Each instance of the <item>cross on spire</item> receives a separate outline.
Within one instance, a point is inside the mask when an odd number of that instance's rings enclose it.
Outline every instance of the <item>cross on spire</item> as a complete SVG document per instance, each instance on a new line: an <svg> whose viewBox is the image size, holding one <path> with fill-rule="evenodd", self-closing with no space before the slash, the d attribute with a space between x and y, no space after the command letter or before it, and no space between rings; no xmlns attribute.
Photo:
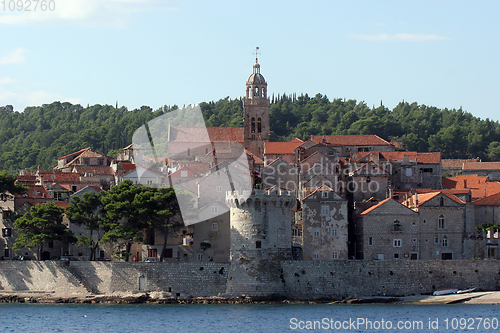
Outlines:
<svg viewBox="0 0 500 333"><path fill-rule="evenodd" d="M258 55L260 54L259 47L256 47L255 51L253 53L255 54L256 58L256 64L258 61Z"/></svg>

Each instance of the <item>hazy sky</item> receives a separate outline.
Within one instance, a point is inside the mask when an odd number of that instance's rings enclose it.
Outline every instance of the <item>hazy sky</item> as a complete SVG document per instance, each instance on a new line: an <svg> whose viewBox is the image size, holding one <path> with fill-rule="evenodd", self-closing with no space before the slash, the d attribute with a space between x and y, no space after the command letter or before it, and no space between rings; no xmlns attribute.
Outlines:
<svg viewBox="0 0 500 333"><path fill-rule="evenodd" d="M5 0L5 8L0 8L0 105L12 104L15 110L22 111L26 106L50 103L57 100L83 104L120 104L132 109L146 104L155 109L165 105L198 103L227 97L236 98L244 94L246 81L252 70L255 46L260 47L261 72L267 80L269 94L323 94L331 98L343 98L364 101L370 106L383 104L392 110L401 100L432 106L463 109L482 118L500 119L499 81L500 29L500 1L422 1L340 1L328 0L320 1L158 0L54 0L46 2L53 10L11 11L8 7L13 1Z"/></svg>

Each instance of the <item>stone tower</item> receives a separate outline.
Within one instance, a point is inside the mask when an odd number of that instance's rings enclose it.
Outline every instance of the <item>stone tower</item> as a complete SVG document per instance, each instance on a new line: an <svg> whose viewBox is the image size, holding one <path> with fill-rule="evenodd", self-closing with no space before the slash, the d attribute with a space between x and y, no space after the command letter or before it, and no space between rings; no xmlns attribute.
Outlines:
<svg viewBox="0 0 500 333"><path fill-rule="evenodd" d="M226 287L226 297L232 297L248 296L253 297L282 297L286 295L282 278L280 260L292 260L292 209L295 204L295 192L271 189L267 191L261 190L255 190L227 192L226 197L226 204L231 208L230 215L230 260L231 264L228 281Z"/></svg>
<svg viewBox="0 0 500 333"><path fill-rule="evenodd" d="M258 62L258 58L256 58L252 73L246 83L246 95L243 100L244 118L244 140L245 148L263 160L264 150L264 142L268 142L270 138L270 131L269 108L270 102L267 96L267 84L264 78L260 73L260 66Z"/></svg>

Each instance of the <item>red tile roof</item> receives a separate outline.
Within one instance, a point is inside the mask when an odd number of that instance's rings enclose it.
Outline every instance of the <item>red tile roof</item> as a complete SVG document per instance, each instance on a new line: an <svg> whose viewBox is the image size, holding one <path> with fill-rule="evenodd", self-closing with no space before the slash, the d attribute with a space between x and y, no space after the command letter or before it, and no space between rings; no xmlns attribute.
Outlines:
<svg viewBox="0 0 500 333"><path fill-rule="evenodd" d="M321 135L312 135L311 140L317 143L325 142L331 145L342 146L356 146L377 145L390 146L391 144L385 140L376 135Z"/></svg>
<svg viewBox="0 0 500 333"><path fill-rule="evenodd" d="M296 137L292 139L287 142L297 142L304 143L304 141Z"/></svg>
<svg viewBox="0 0 500 333"><path fill-rule="evenodd" d="M65 208L68 206L69 206L70 203L68 202L60 202L57 201L53 202L55 205L60 207Z"/></svg>
<svg viewBox="0 0 500 333"><path fill-rule="evenodd" d="M461 204L465 204L465 202L453 194L449 191L445 190L420 194L416 194L418 202L417 206L421 206L421 205L437 196L442 193L444 195L457 203ZM415 205L415 195L411 195L404 203L405 206L410 206L414 207Z"/></svg>
<svg viewBox="0 0 500 333"><path fill-rule="evenodd" d="M249 157L251 157L254 161L255 165L263 165L264 163L264 161L260 158L249 151L247 150L245 150L245 151Z"/></svg>
<svg viewBox="0 0 500 333"><path fill-rule="evenodd" d="M500 193L496 193L496 194L491 195L481 199L479 199L473 202L474 205L481 206L500 206Z"/></svg>
<svg viewBox="0 0 500 333"><path fill-rule="evenodd" d="M373 156L377 154L379 155L379 160L403 161L406 155L407 157L408 155L409 161L415 162L415 161L419 164L440 164L441 160L441 152L421 153L413 151L403 151L387 152L383 152L352 152L350 153L352 161L357 161L363 159L370 154L370 159L373 159Z"/></svg>
<svg viewBox="0 0 500 333"><path fill-rule="evenodd" d="M481 198L495 194L500 192L500 182L491 182L487 181L489 176L467 175L459 175L455 177L443 177L442 184L444 189L471 189L472 198Z"/></svg>
<svg viewBox="0 0 500 333"><path fill-rule="evenodd" d="M370 175L375 176L389 175L389 173L374 162L373 161L369 161L357 169L352 172L353 174L357 173L363 169L368 167L369 164L373 164L377 169L377 172L381 172L379 173L370 173Z"/></svg>
<svg viewBox="0 0 500 333"><path fill-rule="evenodd" d="M14 194L15 197L20 198L30 198L35 199L42 198L46 198L50 199L51 197L44 187L39 185L30 185L28 190L23 194Z"/></svg>
<svg viewBox="0 0 500 333"><path fill-rule="evenodd" d="M473 171L476 170L495 170L500 171L500 162L465 162L463 166L463 170Z"/></svg>
<svg viewBox="0 0 500 333"><path fill-rule="evenodd" d="M58 160L63 159L67 157L73 156L75 155L79 155L87 150L91 149L90 148L90 147L86 148L85 148L73 153L66 155L62 157L58 158Z"/></svg>
<svg viewBox="0 0 500 333"><path fill-rule="evenodd" d="M211 142L229 141L243 143L244 141L244 127L172 127L171 142L207 142L207 132L209 138Z"/></svg>
<svg viewBox="0 0 500 333"><path fill-rule="evenodd" d="M312 188L312 191L312 192L307 195L303 200L305 200L311 196L315 193L319 191L328 191L333 192L333 189L326 185L322 185L322 186L316 188ZM310 189L311 191L311 188L309 188Z"/></svg>
<svg viewBox="0 0 500 333"><path fill-rule="evenodd" d="M304 142L265 142L264 147L264 154L294 154L294 149L301 145Z"/></svg>
<svg viewBox="0 0 500 333"><path fill-rule="evenodd" d="M478 159L442 159L441 161L443 169L459 168L460 169L462 168L464 163L467 162L478 162Z"/></svg>
<svg viewBox="0 0 500 333"><path fill-rule="evenodd" d="M47 182L54 183L52 182L63 183L80 183L80 175L76 173L56 172L54 172L50 174L49 173L45 174L42 175L44 181Z"/></svg>
<svg viewBox="0 0 500 333"><path fill-rule="evenodd" d="M386 199L371 207L359 214L361 215L365 215L381 206L382 205L391 200L394 200L391 198L386 198Z"/></svg>
<svg viewBox="0 0 500 333"><path fill-rule="evenodd" d="M97 166L98 167L92 166L75 166L73 170L74 172L72 173L77 173L81 175L83 175L86 173L91 172L95 174L96 175L114 175L114 171L111 167Z"/></svg>

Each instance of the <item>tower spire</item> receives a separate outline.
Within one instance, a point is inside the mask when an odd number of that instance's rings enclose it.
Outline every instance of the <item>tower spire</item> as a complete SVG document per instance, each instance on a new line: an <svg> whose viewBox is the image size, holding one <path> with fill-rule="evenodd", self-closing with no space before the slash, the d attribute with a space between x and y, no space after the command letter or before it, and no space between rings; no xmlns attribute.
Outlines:
<svg viewBox="0 0 500 333"><path fill-rule="evenodd" d="M258 63L258 55L260 54L259 47L256 47L255 51L254 52L254 53L256 57L256 63Z"/></svg>

